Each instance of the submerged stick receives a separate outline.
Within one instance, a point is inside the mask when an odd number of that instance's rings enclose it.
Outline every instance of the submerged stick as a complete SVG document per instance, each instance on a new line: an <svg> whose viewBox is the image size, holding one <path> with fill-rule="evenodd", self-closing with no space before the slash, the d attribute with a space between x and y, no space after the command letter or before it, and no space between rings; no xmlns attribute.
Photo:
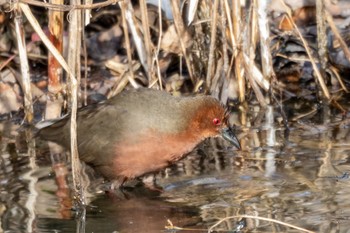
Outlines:
<svg viewBox="0 0 350 233"><path fill-rule="evenodd" d="M231 219L240 218L245 218L256 219L271 222L286 226L291 228L299 230L304 232L311 233L315 233L315 232L290 224L277 220L269 218L261 217L257 216L245 215L235 215L237 216L232 216L226 217L222 219L208 229L208 233L212 232L214 228L221 224L223 222Z"/></svg>

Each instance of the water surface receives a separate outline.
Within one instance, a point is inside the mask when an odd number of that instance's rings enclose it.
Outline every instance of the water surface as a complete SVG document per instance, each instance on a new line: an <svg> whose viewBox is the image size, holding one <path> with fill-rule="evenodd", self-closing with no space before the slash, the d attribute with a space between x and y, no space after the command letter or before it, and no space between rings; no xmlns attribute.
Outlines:
<svg viewBox="0 0 350 233"><path fill-rule="evenodd" d="M92 181L85 215L79 215L72 206L71 191L71 180L68 163L65 155L50 153L46 142L35 140L28 143L25 131L18 131L18 126L7 122L2 122L1 127L0 213L1 219L0 232L161 232L169 225L185 229L178 232L205 232L218 221L230 216L249 215L274 219L316 232L350 232L350 188L349 181L350 163L348 157L350 150L348 124L337 117L330 117L321 121L293 121L286 126L277 123L278 119L270 121L271 110L250 113L248 121L239 129L242 147L242 151L237 151L221 139L211 139L204 142L185 159L157 175L157 182L165 190L160 194L140 187L129 190L123 198L97 191L96 184L101 184L101 179ZM242 231L275 232L301 232L278 224L255 219L238 218L226 220L214 230L236 232Z"/></svg>

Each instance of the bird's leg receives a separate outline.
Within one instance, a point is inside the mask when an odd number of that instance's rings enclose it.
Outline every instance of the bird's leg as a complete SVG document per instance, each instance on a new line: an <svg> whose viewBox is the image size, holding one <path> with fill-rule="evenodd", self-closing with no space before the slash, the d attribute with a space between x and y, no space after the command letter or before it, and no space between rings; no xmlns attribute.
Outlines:
<svg viewBox="0 0 350 233"><path fill-rule="evenodd" d="M123 179L119 179L113 180L110 184L110 185L109 189L104 192L108 195L106 196L108 196L114 199L114 198L129 199L127 192L124 187L124 183L128 180L125 178Z"/></svg>
<svg viewBox="0 0 350 233"><path fill-rule="evenodd" d="M156 178L155 174L147 174L149 175L145 175L142 179L142 181L145 187L153 191L162 192L163 192L163 188L160 186L156 184Z"/></svg>

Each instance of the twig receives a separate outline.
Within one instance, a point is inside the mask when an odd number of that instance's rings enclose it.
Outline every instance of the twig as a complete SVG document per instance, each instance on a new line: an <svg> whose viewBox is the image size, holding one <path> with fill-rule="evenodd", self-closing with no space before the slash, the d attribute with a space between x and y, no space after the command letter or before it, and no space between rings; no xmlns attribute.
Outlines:
<svg viewBox="0 0 350 233"><path fill-rule="evenodd" d="M5 67L15 58L16 58L16 54L12 55L7 59L7 60L0 64L0 71Z"/></svg>
<svg viewBox="0 0 350 233"><path fill-rule="evenodd" d="M342 88L346 93L349 93L349 91L345 85L338 72L336 68L332 66L328 69L334 74Z"/></svg>

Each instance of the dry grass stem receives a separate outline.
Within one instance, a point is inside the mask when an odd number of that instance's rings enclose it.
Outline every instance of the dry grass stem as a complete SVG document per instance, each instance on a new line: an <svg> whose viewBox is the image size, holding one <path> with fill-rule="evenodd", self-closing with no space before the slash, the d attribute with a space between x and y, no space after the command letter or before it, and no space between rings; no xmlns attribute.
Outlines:
<svg viewBox="0 0 350 233"><path fill-rule="evenodd" d="M140 7L142 20L142 24L144 43L147 66L146 73L147 77L148 75L148 80L150 80L150 81L154 79L154 72L152 68L152 55L151 57L152 51L152 45L150 33L150 27L148 19L147 6L147 4L145 0L141 0L139 1Z"/></svg>
<svg viewBox="0 0 350 233"><path fill-rule="evenodd" d="M315 108L310 111L306 113L302 114L299 115L291 119L291 121L297 121L303 118L311 115L317 112L317 109Z"/></svg>

